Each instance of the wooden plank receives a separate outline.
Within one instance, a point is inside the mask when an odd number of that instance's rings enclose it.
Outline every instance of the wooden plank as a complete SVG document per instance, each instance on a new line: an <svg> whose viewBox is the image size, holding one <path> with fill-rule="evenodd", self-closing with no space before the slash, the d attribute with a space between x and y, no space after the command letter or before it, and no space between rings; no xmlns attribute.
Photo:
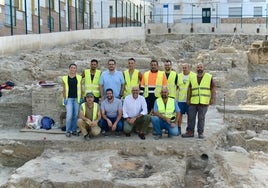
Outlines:
<svg viewBox="0 0 268 188"><path fill-rule="evenodd" d="M29 132L40 133L55 134L65 134L65 131L63 131L60 129L52 129L48 130L42 129L31 129L24 128L20 129L20 132Z"/></svg>

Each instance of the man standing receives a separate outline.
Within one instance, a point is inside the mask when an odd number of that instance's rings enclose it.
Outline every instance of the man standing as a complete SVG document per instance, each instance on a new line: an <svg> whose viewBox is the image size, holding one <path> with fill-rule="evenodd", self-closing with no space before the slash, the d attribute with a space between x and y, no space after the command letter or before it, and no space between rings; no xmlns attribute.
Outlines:
<svg viewBox="0 0 268 188"><path fill-rule="evenodd" d="M123 95L124 89L124 83L125 83L123 75L121 71L117 71L115 68L116 64L115 60L112 59L108 60L108 70L103 72L101 75L100 82L100 93L102 102L105 98L105 96L104 94L108 88L112 89L113 91L113 96L120 99Z"/></svg>
<svg viewBox="0 0 268 188"><path fill-rule="evenodd" d="M167 85L167 79L164 72L158 70L158 63L156 60L152 60L150 64L150 66L151 70L144 73L141 83L141 92L142 92L147 104L148 113L151 113L152 109L153 109L154 103L157 97L161 97L160 96L161 87Z"/></svg>
<svg viewBox="0 0 268 188"><path fill-rule="evenodd" d="M177 136L180 134L180 130L177 125L178 119L181 114L180 115L180 110L176 101L174 98L168 97L168 89L164 86L161 91L161 97L160 97L155 101L154 108L154 116L151 117L151 119L155 133L155 140L161 139L162 135L162 129L166 129L168 133L168 137Z"/></svg>
<svg viewBox="0 0 268 188"><path fill-rule="evenodd" d="M172 62L170 60L166 60L164 64L166 79L167 77L167 86L169 93L169 97L173 97L172 98L176 99L177 89L177 84L178 76L176 72L172 70Z"/></svg>
<svg viewBox="0 0 268 188"><path fill-rule="evenodd" d="M69 74L62 77L63 95L64 100L64 104L66 108L66 137L70 137L72 133L73 135L78 136L77 129L77 122L79 110L79 106L82 99L81 96L81 82L82 78L81 76L77 74L77 65L75 64L70 64L69 67Z"/></svg>
<svg viewBox="0 0 268 188"><path fill-rule="evenodd" d="M86 102L81 105L78 122L77 123L83 135L85 140L89 140L90 136L96 136L100 134L101 130L102 129L98 126L98 122L99 122L101 118L101 114L98 103L95 103L94 100L94 94L91 92L90 92L86 94Z"/></svg>
<svg viewBox="0 0 268 188"><path fill-rule="evenodd" d="M194 132L196 120L196 115L198 112L198 121L197 125L198 137L202 139L205 136L203 136L205 120L205 116L208 109L208 106L214 104L215 102L216 91L215 84L213 80L212 75L204 72L204 67L202 63L198 63L197 68L197 76L194 76L190 78L190 82L187 95L187 104L189 104L188 119L188 124L186 133L181 136L184 137L194 137Z"/></svg>
<svg viewBox="0 0 268 188"><path fill-rule="evenodd" d="M189 84L190 77L195 76L197 75L189 69L189 64L185 63L183 63L182 66L182 72L178 74L178 84L179 90L178 101L178 105L180 109L181 113L181 115L178 121L178 126L181 127L183 114L188 114L187 94L187 92Z"/></svg>
<svg viewBox="0 0 268 188"><path fill-rule="evenodd" d="M143 96L139 95L139 87L135 85L132 89L132 94L129 95L125 98L123 106L123 117L125 118L124 131L126 134L126 136L130 136L130 134L133 129L133 128L138 132L138 136L143 140L145 140L145 133L147 133L148 126L150 122L150 116L148 115L147 106L145 99Z"/></svg>
<svg viewBox="0 0 268 188"><path fill-rule="evenodd" d="M92 92L94 95L94 102L98 103L99 102L100 92L99 83L100 81L101 71L97 69L98 65L98 61L96 59L92 59L90 63L90 69L85 69L81 75L84 80L84 97L86 97L86 95L88 92Z"/></svg>
<svg viewBox="0 0 268 188"><path fill-rule="evenodd" d="M124 97L132 93L131 92L132 87L136 86L140 86L140 84L142 77L142 73L135 69L136 63L135 59L133 58L129 58L128 61L128 70L125 70L124 72L125 84Z"/></svg>
<svg viewBox="0 0 268 188"><path fill-rule="evenodd" d="M119 99L114 97L113 94L113 90L110 88L109 87L106 91L106 98L101 104L101 114L102 116L100 124L101 130L106 132L103 134L107 135L107 132L112 131L112 132L116 131L118 133L123 131L122 109L122 101Z"/></svg>

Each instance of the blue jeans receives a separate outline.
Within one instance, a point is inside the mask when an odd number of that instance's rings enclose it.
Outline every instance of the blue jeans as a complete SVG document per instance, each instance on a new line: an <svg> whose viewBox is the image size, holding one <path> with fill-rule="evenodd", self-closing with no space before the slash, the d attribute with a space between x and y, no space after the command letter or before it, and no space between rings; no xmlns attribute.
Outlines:
<svg viewBox="0 0 268 188"><path fill-rule="evenodd" d="M66 109L66 132L68 133L72 132L76 132L77 130L77 124L79 109L80 106L78 102L77 103L77 98L67 98L67 104L65 105Z"/></svg>
<svg viewBox="0 0 268 188"><path fill-rule="evenodd" d="M202 134L204 132L205 120L205 116L207 112L208 108L208 105L192 105L192 103L189 107L188 116L188 125L186 131L189 131L194 132L196 121L196 116L198 112L198 117L197 130L199 134Z"/></svg>
<svg viewBox="0 0 268 188"><path fill-rule="evenodd" d="M111 131L111 129L108 125L107 121L104 119L102 117L99 123L99 126L103 132L103 129L106 133L107 132ZM123 119L120 119L118 123L116 129L117 132L122 132L123 130ZM112 117L114 118L108 117L109 120L113 123L116 121L117 117Z"/></svg>
<svg viewBox="0 0 268 188"><path fill-rule="evenodd" d="M153 125L154 130L157 136L158 135L162 135L162 129L166 129L168 131L168 135L171 136L178 136L179 134L179 132L178 125L174 126L176 127L172 127L170 126L172 125L167 122L156 116L152 116L151 119L151 121Z"/></svg>

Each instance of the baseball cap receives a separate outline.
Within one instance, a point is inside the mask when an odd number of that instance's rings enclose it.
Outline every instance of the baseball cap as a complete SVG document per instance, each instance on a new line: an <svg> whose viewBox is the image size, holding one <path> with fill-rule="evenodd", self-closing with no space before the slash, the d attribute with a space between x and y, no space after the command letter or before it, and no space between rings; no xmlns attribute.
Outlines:
<svg viewBox="0 0 268 188"><path fill-rule="evenodd" d="M86 97L94 97L94 94L92 92L88 92L86 95Z"/></svg>

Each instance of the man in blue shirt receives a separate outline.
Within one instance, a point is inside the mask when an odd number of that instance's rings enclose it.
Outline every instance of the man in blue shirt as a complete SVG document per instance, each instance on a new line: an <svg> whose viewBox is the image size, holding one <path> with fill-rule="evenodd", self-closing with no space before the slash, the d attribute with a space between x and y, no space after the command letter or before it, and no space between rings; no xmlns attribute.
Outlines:
<svg viewBox="0 0 268 188"><path fill-rule="evenodd" d="M103 72L101 75L100 82L100 89L101 101L102 101L106 98L105 93L105 91L109 88L111 88L113 91L113 96L120 99L123 95L124 91L124 85L125 83L123 75L121 71L117 71L115 68L116 64L115 60L111 59L109 60L108 61L108 70Z"/></svg>

